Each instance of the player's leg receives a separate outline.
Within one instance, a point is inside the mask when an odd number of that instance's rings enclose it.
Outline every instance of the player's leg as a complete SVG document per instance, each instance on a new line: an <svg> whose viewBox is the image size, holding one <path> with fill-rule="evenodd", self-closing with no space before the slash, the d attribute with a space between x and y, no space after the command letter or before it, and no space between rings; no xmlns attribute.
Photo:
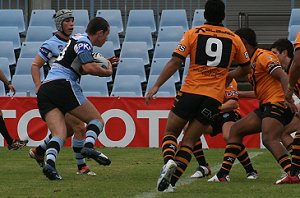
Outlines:
<svg viewBox="0 0 300 198"><path fill-rule="evenodd" d="M86 131L85 123L84 123L77 118L68 113L65 116L65 118L68 130L74 132L74 135L72 139L72 147L75 155L74 155L77 165L78 170L77 173L78 174L97 175L93 171L92 172L88 166L87 167L86 161L84 157L81 153L81 149L83 148L85 139L85 129Z"/></svg>
<svg viewBox="0 0 300 198"><path fill-rule="evenodd" d="M207 181L212 182L229 181L229 173L235 160L244 147L242 143L243 139L243 137L249 134L251 134L256 133L260 131L261 121L261 120L257 115L256 113L252 112L247 115L241 119L234 123L230 129L227 146L226 145L222 166L218 173L210 179Z"/></svg>
<svg viewBox="0 0 300 198"><path fill-rule="evenodd" d="M70 111L70 113L84 122L87 123L86 130L86 138L84 143L84 147L82 148L81 153L84 157L92 158L93 159L101 165L110 165L111 162L109 158L102 153L94 149L94 146L99 135L102 131L104 126L104 122L100 114L96 108L90 101L86 100L83 104Z"/></svg>

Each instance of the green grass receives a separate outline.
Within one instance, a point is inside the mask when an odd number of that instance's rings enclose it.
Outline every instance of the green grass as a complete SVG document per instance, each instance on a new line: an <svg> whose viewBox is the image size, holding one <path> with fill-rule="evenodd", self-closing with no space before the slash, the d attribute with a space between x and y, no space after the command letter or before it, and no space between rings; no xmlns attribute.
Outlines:
<svg viewBox="0 0 300 198"><path fill-rule="evenodd" d="M251 159L260 176L258 180L250 181L246 179L245 173L240 164L235 165L230 173L231 182L227 183L208 183L207 178L195 180L189 178L196 166L196 161L193 159L185 174L180 179L175 193L158 193L156 190L156 184L162 164L161 150L150 148L105 148L99 149L111 158L112 163L109 167L100 166L92 160L87 161L91 169L97 173L98 176L76 175L76 165L71 148L63 148L57 161L57 169L64 179L61 181L49 181L42 173L41 169L36 162L28 157L28 148L16 151L10 151L6 148L0 148L0 163L1 167L0 176L0 197L67 197L100 197L109 198L114 197L118 198L127 197L170 197L175 198L196 197L207 198L205 197L219 198L228 197L232 198L249 197L260 197L265 198L269 196L273 198L280 197L295 197L299 194L298 185L274 185L273 183L279 178L281 174L279 166L268 151L263 149L253 149L249 150L252 155L259 153L259 155ZM223 158L224 149L211 149L205 151L207 160L212 168L216 171Z"/></svg>

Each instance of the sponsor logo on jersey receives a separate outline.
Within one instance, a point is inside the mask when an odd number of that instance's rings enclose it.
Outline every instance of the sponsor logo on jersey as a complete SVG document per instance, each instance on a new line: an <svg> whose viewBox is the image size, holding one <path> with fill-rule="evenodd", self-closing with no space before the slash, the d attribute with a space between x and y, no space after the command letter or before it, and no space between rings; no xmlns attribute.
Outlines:
<svg viewBox="0 0 300 198"><path fill-rule="evenodd" d="M64 48L66 46L62 45L58 45L58 50L61 52Z"/></svg>
<svg viewBox="0 0 300 198"><path fill-rule="evenodd" d="M76 53L80 51L91 51L92 49L91 45L89 43L81 41L82 42L77 42L79 43L75 44L74 49Z"/></svg>

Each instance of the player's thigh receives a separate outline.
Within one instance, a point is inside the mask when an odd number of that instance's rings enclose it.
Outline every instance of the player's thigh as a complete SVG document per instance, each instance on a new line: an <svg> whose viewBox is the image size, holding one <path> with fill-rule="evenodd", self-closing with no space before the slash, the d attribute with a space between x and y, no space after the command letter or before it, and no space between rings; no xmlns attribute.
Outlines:
<svg viewBox="0 0 300 198"><path fill-rule="evenodd" d="M174 112L170 111L168 117L165 130L165 134L170 134L168 133L175 135L177 138L180 134L181 132L185 127L185 132L186 131L190 124L189 122L187 125L187 121L176 115ZM185 126L185 124L186 125L186 129Z"/></svg>
<svg viewBox="0 0 300 198"><path fill-rule="evenodd" d="M71 111L69 113L73 115L82 121L86 123L88 123L92 120L97 119L103 122L101 115L94 105L88 100L86 102L81 105L77 107Z"/></svg>
<svg viewBox="0 0 300 198"><path fill-rule="evenodd" d="M54 136L58 136L63 139L66 139L67 135L67 130L65 120L64 118L64 114L57 108L54 109L48 112L45 116L45 120L50 131L51 131L53 137Z"/></svg>
<svg viewBox="0 0 300 198"><path fill-rule="evenodd" d="M237 121L231 126L229 136L243 136L260 132L261 128L261 120L257 115L256 113L252 112L249 113L249 114Z"/></svg>

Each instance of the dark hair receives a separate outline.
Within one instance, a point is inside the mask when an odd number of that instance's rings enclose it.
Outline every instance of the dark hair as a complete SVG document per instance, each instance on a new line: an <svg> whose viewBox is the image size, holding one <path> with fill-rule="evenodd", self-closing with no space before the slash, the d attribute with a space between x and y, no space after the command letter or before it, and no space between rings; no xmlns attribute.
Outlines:
<svg viewBox="0 0 300 198"><path fill-rule="evenodd" d="M222 23L225 17L225 5L223 1L221 0L208 0L205 5L204 18L208 21L206 22L218 23Z"/></svg>
<svg viewBox="0 0 300 198"><path fill-rule="evenodd" d="M247 43L254 47L257 47L257 44L256 35L255 31L250 28L241 28L239 29L235 32L240 38L246 39Z"/></svg>
<svg viewBox="0 0 300 198"><path fill-rule="evenodd" d="M281 53L285 50L287 50L287 53L289 58L293 58L294 56L294 49L293 45L289 40L285 38L282 38L277 40L271 45L271 49L274 48L275 48Z"/></svg>
<svg viewBox="0 0 300 198"><path fill-rule="evenodd" d="M103 30L105 32L108 30L109 24L104 18L100 17L96 17L92 19L91 19L88 24L86 29L86 33L90 34L88 35L93 35L100 30Z"/></svg>

